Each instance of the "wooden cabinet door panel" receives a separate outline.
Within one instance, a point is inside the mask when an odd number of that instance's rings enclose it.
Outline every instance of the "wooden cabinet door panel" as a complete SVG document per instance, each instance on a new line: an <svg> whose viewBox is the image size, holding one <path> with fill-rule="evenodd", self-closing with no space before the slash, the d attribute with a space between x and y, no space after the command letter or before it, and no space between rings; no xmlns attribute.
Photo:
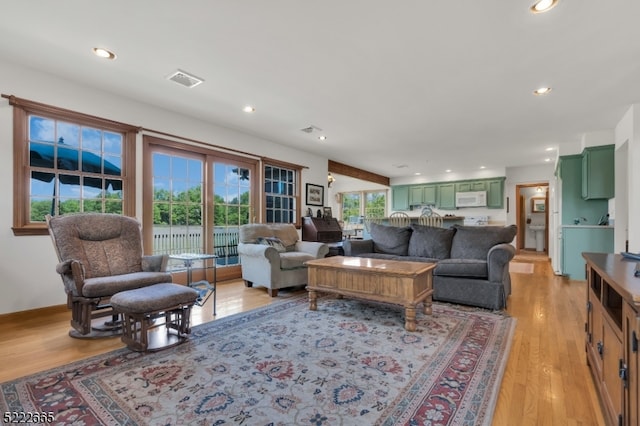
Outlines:
<svg viewBox="0 0 640 426"><path fill-rule="evenodd" d="M604 346L602 362L602 378L603 400L605 404L606 412L612 424L618 424L618 417L624 413L623 398L623 383L619 376L620 362L623 356L622 346L622 342L618 335L614 326L610 324L609 320L605 319L603 322L603 334Z"/></svg>

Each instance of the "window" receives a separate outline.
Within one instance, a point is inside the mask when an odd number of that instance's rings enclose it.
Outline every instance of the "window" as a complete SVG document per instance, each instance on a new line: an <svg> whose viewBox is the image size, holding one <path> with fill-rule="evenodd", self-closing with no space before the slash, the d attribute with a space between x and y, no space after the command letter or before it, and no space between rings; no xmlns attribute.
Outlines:
<svg viewBox="0 0 640 426"><path fill-rule="evenodd" d="M155 254L204 253L216 255L217 275L218 280L238 278L241 272L237 249L240 225L250 223L255 204L257 160L220 152L205 146L196 146L145 135L143 139L144 162L143 167L143 198L145 207L143 212L143 230L145 245ZM175 271L183 267L182 262L170 260L169 267ZM146 206L154 206L148 210Z"/></svg>
<svg viewBox="0 0 640 426"><path fill-rule="evenodd" d="M44 216L78 212L116 213L131 216L135 216L133 172L130 164L134 164L136 127L119 123L13 97L8 98L14 110L14 235L42 235L47 233Z"/></svg>
<svg viewBox="0 0 640 426"><path fill-rule="evenodd" d="M386 191L372 191L370 192L365 192L364 195L365 199L364 212L364 217L384 217L386 210Z"/></svg>
<svg viewBox="0 0 640 426"><path fill-rule="evenodd" d="M357 218L362 215L361 210L361 193L357 192L352 193L344 193L342 196L342 219L344 222L353 223L358 221L352 218Z"/></svg>
<svg viewBox="0 0 640 426"><path fill-rule="evenodd" d="M342 194L342 210L341 208L342 220L346 223L357 223L360 217L385 217L386 208L387 190L378 190L376 191L370 191L350 192Z"/></svg>
<svg viewBox="0 0 640 426"><path fill-rule="evenodd" d="M204 159L185 155L174 155L162 152L154 152L152 156L153 184L153 254L204 253L203 227L204 199L203 195Z"/></svg>
<svg viewBox="0 0 640 426"><path fill-rule="evenodd" d="M239 264L237 249L239 238L239 226L250 223L250 213L252 209L252 178L254 167L244 166L236 161L218 159L213 163L214 191L214 227L213 231L215 252L218 257L217 263L224 265L235 265Z"/></svg>
<svg viewBox="0 0 640 426"><path fill-rule="evenodd" d="M298 181L299 171L295 168L278 165L266 164L264 168L265 217L265 223L292 223L298 225L300 215L299 210L300 202L299 204L300 193Z"/></svg>

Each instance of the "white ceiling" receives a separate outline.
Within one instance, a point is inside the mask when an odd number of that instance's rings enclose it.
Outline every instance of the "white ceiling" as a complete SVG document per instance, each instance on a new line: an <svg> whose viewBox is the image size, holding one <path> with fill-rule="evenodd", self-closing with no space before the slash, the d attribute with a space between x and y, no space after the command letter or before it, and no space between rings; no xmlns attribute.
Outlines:
<svg viewBox="0 0 640 426"><path fill-rule="evenodd" d="M408 176L417 172L437 174L448 168L458 172L477 170L481 166L492 168L544 164L545 157L553 157L544 148L578 143L584 133L613 129L631 104L640 102L640 0L562 0L548 13L535 15L528 12L533 0L399 0L226 0L159 0L47 1L3 1L0 25L0 60L29 66L104 90L255 135L390 177ZM164 79L178 68L206 80L191 90ZM110 48L119 56L111 63L90 54L94 46ZM311 125L323 129L326 142L299 130ZM554 90L547 96L533 96L533 89L550 85ZM246 103L257 107L254 114L241 112Z"/></svg>

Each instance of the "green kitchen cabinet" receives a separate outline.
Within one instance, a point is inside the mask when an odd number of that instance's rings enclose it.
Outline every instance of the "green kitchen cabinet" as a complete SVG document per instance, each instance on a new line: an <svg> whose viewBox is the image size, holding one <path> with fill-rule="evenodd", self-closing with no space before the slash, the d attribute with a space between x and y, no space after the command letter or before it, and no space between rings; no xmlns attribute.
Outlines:
<svg viewBox="0 0 640 426"><path fill-rule="evenodd" d="M409 210L409 186L404 185L400 186L396 186L392 187L392 209L395 211L405 210Z"/></svg>
<svg viewBox="0 0 640 426"><path fill-rule="evenodd" d="M433 184L431 185L425 185L423 188L423 204L426 205L436 205L437 203L437 197L438 189L437 185Z"/></svg>
<svg viewBox="0 0 640 426"><path fill-rule="evenodd" d="M456 183L456 192L465 192L486 191L487 189L487 185L486 181L482 180L483 181L464 181Z"/></svg>
<svg viewBox="0 0 640 426"><path fill-rule="evenodd" d="M594 226L562 226L562 274L574 280L585 280L585 260L582 256L582 252L613 253L614 247L614 227L602 226L592 225Z"/></svg>
<svg viewBox="0 0 640 426"><path fill-rule="evenodd" d="M582 198L586 200L593 199L610 199L615 196L614 149L615 145L605 145L585 148L582 154Z"/></svg>
<svg viewBox="0 0 640 426"><path fill-rule="evenodd" d="M573 225L575 220L580 221L582 225L593 225L597 224L600 217L608 212L608 200L604 199L591 199L587 200L582 197L582 190L583 157L579 155L560 156L560 166L559 171L561 179L562 208L561 221L562 225Z"/></svg>
<svg viewBox="0 0 640 426"><path fill-rule="evenodd" d="M487 189L487 208L495 208L502 209L504 206L504 179L495 179L486 181Z"/></svg>
<svg viewBox="0 0 640 426"><path fill-rule="evenodd" d="M430 184L428 185L413 185L409 187L409 206L422 205L435 205L437 200L437 185Z"/></svg>
<svg viewBox="0 0 640 426"><path fill-rule="evenodd" d="M444 210L453 210L456 208L455 203L455 183L445 183L438 185L438 193L439 197L437 207Z"/></svg>
<svg viewBox="0 0 640 426"><path fill-rule="evenodd" d="M421 185L417 186L416 186L414 185L409 187L409 205L412 206L424 204L423 203L424 186Z"/></svg>

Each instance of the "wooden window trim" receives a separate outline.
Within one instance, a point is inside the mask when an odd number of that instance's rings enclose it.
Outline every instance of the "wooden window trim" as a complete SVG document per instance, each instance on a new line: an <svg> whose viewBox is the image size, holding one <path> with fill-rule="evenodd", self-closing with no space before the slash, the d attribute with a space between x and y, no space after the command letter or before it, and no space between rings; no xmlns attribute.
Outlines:
<svg viewBox="0 0 640 426"><path fill-rule="evenodd" d="M29 159L28 130L27 117L31 114L42 115L43 117L66 121L99 128L124 134L123 145L122 173L123 191L123 215L135 217L135 168L136 164L135 155L136 135L140 128L138 127L81 113L11 96L1 95L9 100L9 104L13 107L13 159L14 163L13 188L13 225L12 229L15 236L40 235L48 235L48 230L45 223L31 223L29 216L29 193L30 171Z"/></svg>
<svg viewBox="0 0 640 426"><path fill-rule="evenodd" d="M261 185L262 203L261 213L262 221L266 220L267 213L266 193L264 188L265 180L265 168L268 166L273 166L281 168L287 168L293 170L296 174L296 190L295 197L297 202L296 205L296 220L293 224L299 230L302 226L302 191L301 187L302 175L302 170L307 167L291 163L263 157L262 162L260 181Z"/></svg>

